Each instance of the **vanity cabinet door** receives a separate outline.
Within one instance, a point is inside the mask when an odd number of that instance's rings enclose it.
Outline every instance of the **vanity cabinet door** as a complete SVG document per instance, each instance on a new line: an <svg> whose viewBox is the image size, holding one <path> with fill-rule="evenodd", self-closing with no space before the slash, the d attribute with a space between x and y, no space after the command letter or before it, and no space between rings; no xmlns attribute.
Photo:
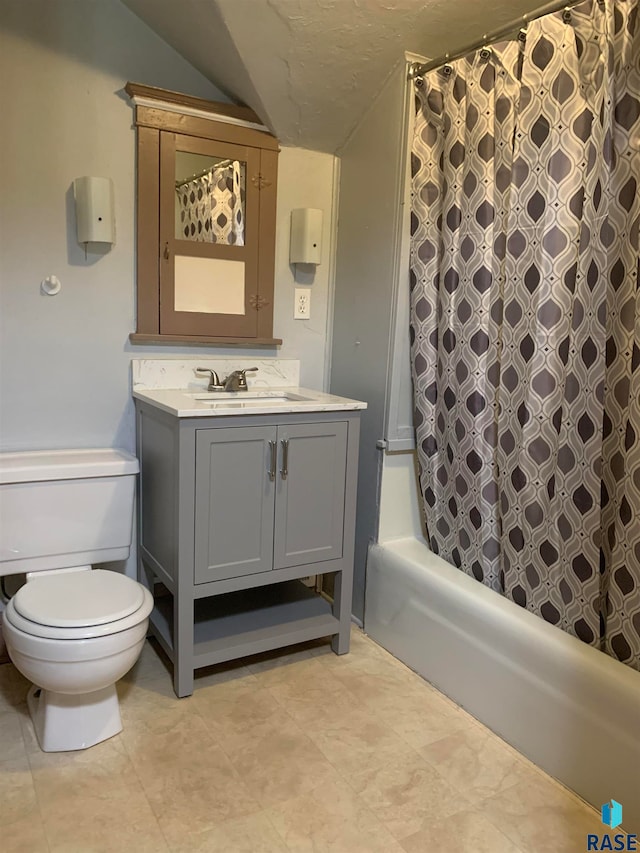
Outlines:
<svg viewBox="0 0 640 853"><path fill-rule="evenodd" d="M269 571L273 564L273 534L274 522L276 426L197 430L196 443L195 512L195 584Z"/></svg>
<svg viewBox="0 0 640 853"><path fill-rule="evenodd" d="M274 568L278 569L341 558L343 553L346 461L348 427L346 421L333 423L299 424L278 427L279 469L277 475L277 487L275 517Z"/></svg>

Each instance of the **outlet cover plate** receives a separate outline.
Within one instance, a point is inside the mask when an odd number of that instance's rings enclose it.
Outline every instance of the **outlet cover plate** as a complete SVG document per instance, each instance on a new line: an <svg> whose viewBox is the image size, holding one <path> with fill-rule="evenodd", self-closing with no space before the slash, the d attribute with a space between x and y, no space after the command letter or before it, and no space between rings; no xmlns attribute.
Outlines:
<svg viewBox="0 0 640 853"><path fill-rule="evenodd" d="M301 319L306 320L310 319L310 303L311 289L304 287L295 287L294 304L294 319Z"/></svg>

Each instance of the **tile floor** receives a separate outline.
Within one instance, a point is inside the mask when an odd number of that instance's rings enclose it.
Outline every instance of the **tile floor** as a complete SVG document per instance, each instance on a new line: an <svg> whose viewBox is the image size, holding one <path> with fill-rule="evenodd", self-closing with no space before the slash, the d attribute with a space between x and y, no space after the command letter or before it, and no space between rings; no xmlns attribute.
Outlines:
<svg viewBox="0 0 640 853"><path fill-rule="evenodd" d="M542 772L355 628L351 654L338 658L325 643L315 643L202 671L193 697L176 700L167 667L153 644L147 643L137 667L119 684L124 730L119 736L84 752L44 754L36 744L24 701L27 684L9 663L0 666L0 850L4 853L75 853L169 851L248 853L324 851L359 853L364 851L449 853L532 853L585 851L587 832L601 832L597 813Z"/></svg>

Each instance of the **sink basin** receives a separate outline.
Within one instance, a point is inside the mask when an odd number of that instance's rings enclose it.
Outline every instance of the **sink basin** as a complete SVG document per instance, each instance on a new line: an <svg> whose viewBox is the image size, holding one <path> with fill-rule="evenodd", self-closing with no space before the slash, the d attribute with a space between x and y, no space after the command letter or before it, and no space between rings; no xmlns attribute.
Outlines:
<svg viewBox="0 0 640 853"><path fill-rule="evenodd" d="M248 408L269 405L284 405L296 401L307 401L311 398L288 392L267 391L255 392L208 392L204 394L194 394L190 395L194 400L215 408Z"/></svg>

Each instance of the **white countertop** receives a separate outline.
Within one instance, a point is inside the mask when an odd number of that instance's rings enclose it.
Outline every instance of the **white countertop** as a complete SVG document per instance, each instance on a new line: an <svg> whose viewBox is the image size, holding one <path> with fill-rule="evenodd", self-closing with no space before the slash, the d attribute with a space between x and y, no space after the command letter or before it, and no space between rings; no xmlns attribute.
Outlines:
<svg viewBox="0 0 640 853"><path fill-rule="evenodd" d="M303 413L331 411L344 411L363 410L367 408L367 403L314 390L297 387L288 387L254 388L250 386L246 392L207 392L206 387L201 389L151 388L134 388L133 397L178 417L216 417L233 415Z"/></svg>

